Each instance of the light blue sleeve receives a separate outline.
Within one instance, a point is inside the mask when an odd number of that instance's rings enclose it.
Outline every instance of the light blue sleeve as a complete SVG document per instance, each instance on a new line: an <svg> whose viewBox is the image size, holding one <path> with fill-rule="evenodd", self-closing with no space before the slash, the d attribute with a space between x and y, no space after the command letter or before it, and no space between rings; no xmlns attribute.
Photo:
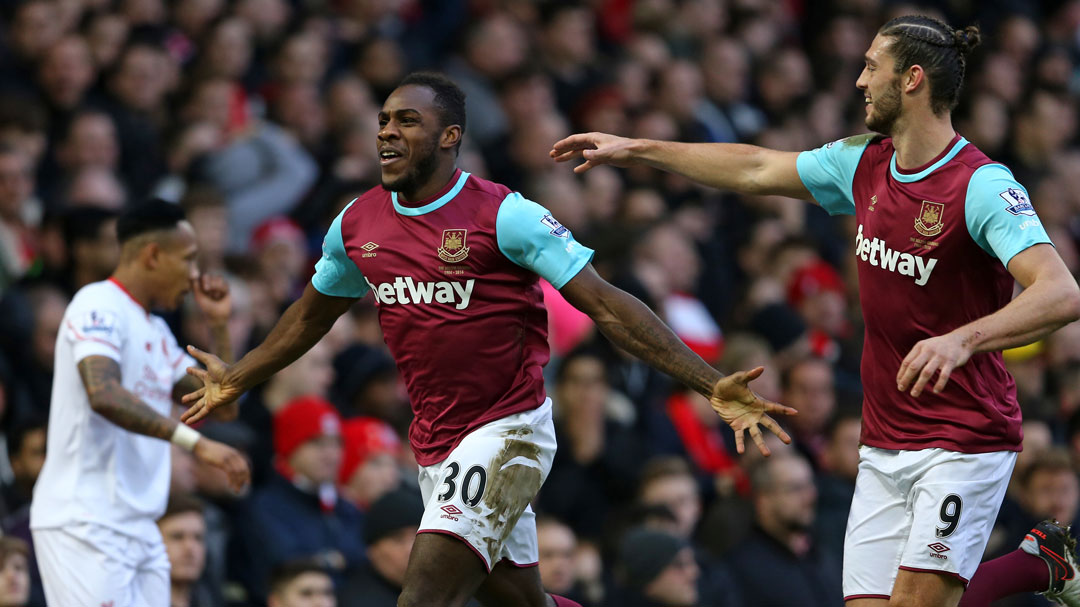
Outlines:
<svg viewBox="0 0 1080 607"><path fill-rule="evenodd" d="M577 242L567 228L563 226L542 206L523 197L514 191L504 199L499 209L496 220L496 236L500 251L514 263L539 275L552 284L556 289L560 289L592 260L593 251Z"/></svg>
<svg viewBox="0 0 1080 607"><path fill-rule="evenodd" d="M1052 243L1040 221L1024 187L1016 181L1012 174L1005 166L998 164L989 164L978 168L970 178L965 205L966 224L973 240L983 249L1007 266L1012 257L1035 244Z"/></svg>
<svg viewBox="0 0 1080 607"><path fill-rule="evenodd" d="M875 135L866 134L851 137L830 143L816 149L800 153L797 158L797 169L800 179L816 200L830 215L854 215L855 209L852 188L853 179L863 152Z"/></svg>
<svg viewBox="0 0 1080 607"><path fill-rule="evenodd" d="M315 273L311 281L314 288L321 293L329 296L358 298L364 296L370 289L361 271L348 256L344 245L341 225L343 216L356 200L353 200L334 220L323 241L321 258L315 263Z"/></svg>

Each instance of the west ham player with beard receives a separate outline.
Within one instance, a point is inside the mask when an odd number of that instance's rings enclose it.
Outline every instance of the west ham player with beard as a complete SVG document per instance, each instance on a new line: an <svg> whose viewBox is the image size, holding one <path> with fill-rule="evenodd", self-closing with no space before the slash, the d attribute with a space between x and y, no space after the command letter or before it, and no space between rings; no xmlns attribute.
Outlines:
<svg viewBox="0 0 1080 607"><path fill-rule="evenodd" d="M855 136L804 153L787 153L747 145L693 144L626 139L600 133L576 134L555 144L551 154L558 162L584 157L579 173L601 164L654 166L714 187L754 194L774 194L816 201L832 214L855 214L858 227L855 245L866 334L862 363L864 401L859 474L846 534L843 593L852 607L989 605L993 599L1022 591L1041 591L1057 602L1080 606L1080 585L1069 531L1047 521L1034 528L1015 553L978 565L1021 444L1020 415L1014 382L1004 367L1000 350L1033 342L1080 317L1080 290L1046 235L1024 189L1005 166L994 163L952 129L951 112L957 103L967 55L981 38L977 27L956 30L928 16L905 16L886 23L875 36L856 86L865 93L867 126L880 135ZM1012 300L1014 280L1025 290Z"/></svg>
<svg viewBox="0 0 1080 607"><path fill-rule="evenodd" d="M465 96L455 84L439 74L421 73L408 76L386 101L378 116L382 185L357 198L335 219L326 237L316 273L300 299L287 310L265 342L232 366L192 348L190 352L209 367L191 372L205 382L182 419L191 422L230 402L298 357L320 339L357 298L373 292L384 337L405 380L415 416L409 439L419 465L425 512L409 561L398 606L432 605L458 607L475 595L484 605L537 607L578 605L566 599L544 594L539 574L535 518L529 505L549 472L555 448L550 399L543 393L542 366L548 361L547 324L539 277L547 279L568 301L589 315L611 341L709 397L718 414L734 428L740 453L746 431L767 455L759 424L791 442L768 413L795 413L792 409L760 399L746 384L762 372L761 368L724 377L688 349L644 304L601 279L589 263L593 252L582 245L541 206L504 187L461 171L455 165L465 123Z"/></svg>

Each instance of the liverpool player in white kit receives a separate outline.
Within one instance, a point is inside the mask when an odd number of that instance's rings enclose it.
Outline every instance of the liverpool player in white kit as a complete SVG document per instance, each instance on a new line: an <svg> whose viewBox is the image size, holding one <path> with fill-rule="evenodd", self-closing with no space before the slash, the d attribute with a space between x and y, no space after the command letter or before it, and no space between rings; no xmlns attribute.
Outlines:
<svg viewBox="0 0 1080 607"><path fill-rule="evenodd" d="M866 66L856 84L866 97L866 126L883 136L856 136L807 153L786 153L745 145L711 144L694 145L625 139L597 133L574 135L555 144L552 155L558 162L584 156L579 173L599 164L643 164L672 171L708 185L747 193L784 195L816 201L832 214L854 214L859 227L855 244L866 333L862 365L864 397L861 461L845 539L844 594L850 606L984 607L997 598L1022 591L1041 591L1057 601L1080 606L1080 590L1071 538L1057 524L1041 523L1025 538L1019 550L989 563L979 564L1020 447L1020 414L1014 382L1005 369L999 350L1033 342L1080 317L1080 290L1046 235L1024 189L1004 166L992 162L953 130L951 118L963 79L966 55L980 40L977 28L955 29L925 16L895 18L880 29L866 55ZM1014 281L1025 289L1016 299L1011 298Z"/></svg>
<svg viewBox="0 0 1080 607"><path fill-rule="evenodd" d="M214 331L216 351L230 356L225 323L231 310L226 283L220 277L200 276L195 260L197 249L194 231L177 205L152 200L119 217L117 229L122 251L120 265L108 280L87 285L76 294L64 315L57 340L46 459L34 491L30 524L47 602L58 607L168 607L170 596L169 564L156 521L165 511L170 479L170 441L192 451L197 459L225 470L236 490L246 484L249 474L245 458L232 448L206 438L171 417L173 402L199 384L185 374L192 359L180 349L164 320L150 313L150 309L174 309L190 289ZM221 409L220 418L236 417L236 406Z"/></svg>

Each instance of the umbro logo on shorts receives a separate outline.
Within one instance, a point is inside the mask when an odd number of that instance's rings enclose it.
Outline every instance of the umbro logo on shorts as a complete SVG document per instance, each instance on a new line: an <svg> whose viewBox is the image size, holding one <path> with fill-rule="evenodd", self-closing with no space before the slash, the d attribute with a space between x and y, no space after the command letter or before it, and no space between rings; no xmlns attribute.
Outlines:
<svg viewBox="0 0 1080 607"><path fill-rule="evenodd" d="M935 552L929 555L935 558L946 560L948 557L941 553L951 550L949 547L939 542L936 542L928 545L929 548Z"/></svg>
<svg viewBox="0 0 1080 607"><path fill-rule="evenodd" d="M459 522L458 516L464 512L452 504L447 505L440 508L447 514L442 514L439 518L451 520L455 522Z"/></svg>

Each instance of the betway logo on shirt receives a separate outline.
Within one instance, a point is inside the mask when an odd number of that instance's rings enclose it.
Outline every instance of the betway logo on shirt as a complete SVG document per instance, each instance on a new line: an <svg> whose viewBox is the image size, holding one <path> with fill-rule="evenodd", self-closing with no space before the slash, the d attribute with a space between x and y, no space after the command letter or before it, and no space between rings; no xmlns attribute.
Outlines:
<svg viewBox="0 0 1080 607"><path fill-rule="evenodd" d="M915 278L915 284L919 286L925 285L938 261L937 258L925 258L921 256L905 253L889 248L885 241L879 238L863 237L863 225L859 224L856 239L855 254L863 261L886 270Z"/></svg>
<svg viewBox="0 0 1080 607"><path fill-rule="evenodd" d="M414 281L412 277L400 277L395 277L394 281L377 284L372 283L365 278L377 302L381 305L400 304L404 305L415 304L429 304L433 303L453 304L457 310L462 310L468 307L475 283L475 279L469 279L465 283L444 281L436 282L426 282Z"/></svg>

